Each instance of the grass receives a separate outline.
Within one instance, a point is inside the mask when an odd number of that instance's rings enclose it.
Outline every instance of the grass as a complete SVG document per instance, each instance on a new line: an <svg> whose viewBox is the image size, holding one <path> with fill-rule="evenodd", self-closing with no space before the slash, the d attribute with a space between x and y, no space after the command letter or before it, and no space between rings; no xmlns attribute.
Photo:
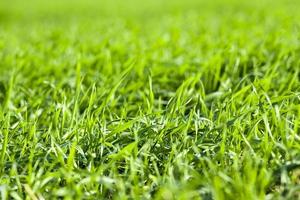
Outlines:
<svg viewBox="0 0 300 200"><path fill-rule="evenodd" d="M194 0L178 1L140 1L133 0L112 2L105 0L98 3L91 0L85 2L77 0L72 3L65 1L51 1L43 3L31 0L25 3L19 0L14 0L14 5L4 1L0 9L0 191L2 199L226 199L300 199L300 83L299 2L294 0L240 2L233 0L207 2Z"/></svg>

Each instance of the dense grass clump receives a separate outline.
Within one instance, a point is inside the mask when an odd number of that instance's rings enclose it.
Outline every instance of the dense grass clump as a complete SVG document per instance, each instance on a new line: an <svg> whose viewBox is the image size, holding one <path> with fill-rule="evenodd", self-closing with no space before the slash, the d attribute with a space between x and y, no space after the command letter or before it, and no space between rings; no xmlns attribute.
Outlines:
<svg viewBox="0 0 300 200"><path fill-rule="evenodd" d="M239 2L234 0L218 1L175 0L171 1L104 0L98 3L94 1L54 1L44 2L15 0L13 4L3 1L0 10L0 193L2 199L203 199L300 199L300 66L299 15L300 4L297 0Z"/></svg>

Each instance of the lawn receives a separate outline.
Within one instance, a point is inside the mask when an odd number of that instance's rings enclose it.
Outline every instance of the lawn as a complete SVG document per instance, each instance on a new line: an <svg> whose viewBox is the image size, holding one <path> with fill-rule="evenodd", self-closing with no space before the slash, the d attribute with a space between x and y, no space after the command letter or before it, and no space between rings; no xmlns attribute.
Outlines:
<svg viewBox="0 0 300 200"><path fill-rule="evenodd" d="M255 0L251 1L223 0L208 1L200 0L113 0L78 0L70 1L6 0L0 2L0 193L1 199L163 199L243 200L270 199L300 199L300 13L300 2L296 0Z"/></svg>

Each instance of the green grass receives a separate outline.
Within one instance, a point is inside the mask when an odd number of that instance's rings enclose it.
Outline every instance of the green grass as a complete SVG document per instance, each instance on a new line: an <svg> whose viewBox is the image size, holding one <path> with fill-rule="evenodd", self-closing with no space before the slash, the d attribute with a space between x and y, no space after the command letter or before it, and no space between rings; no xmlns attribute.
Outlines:
<svg viewBox="0 0 300 200"><path fill-rule="evenodd" d="M238 2L234 0L200 1L195 0L153 1L122 0L84 1L29 1L13 0L0 3L0 192L1 199L208 199L300 199L300 193L300 18L300 3L295 0Z"/></svg>

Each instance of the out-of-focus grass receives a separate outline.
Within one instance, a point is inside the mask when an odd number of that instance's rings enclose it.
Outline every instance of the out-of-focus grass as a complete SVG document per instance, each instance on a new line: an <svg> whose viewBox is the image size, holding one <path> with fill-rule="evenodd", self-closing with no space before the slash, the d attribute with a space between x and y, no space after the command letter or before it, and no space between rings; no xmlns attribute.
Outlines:
<svg viewBox="0 0 300 200"><path fill-rule="evenodd" d="M213 11L218 11L224 14L229 11L239 12L243 13L247 10L250 13L254 14L259 10L266 13L273 13L279 10L290 13L297 13L297 1L293 0L275 1L268 0L260 1L256 0L249 2L245 1L229 0L203 1L187 0L183 1L177 0L148 1L128 0L124 1L118 0L108 1L110 0L102 0L98 1L94 0L78 0L68 1L64 0L44 1L30 0L26 1L16 0L8 1L6 0L1 2L1 15L10 18L22 18L31 17L31 19L37 19L40 17L60 17L60 20L63 20L63 16L67 18L71 16L81 18L88 16L120 16L125 17L133 16L138 17L145 16L149 17L153 15L163 16L169 13L176 13L181 14L184 12L192 10L196 11L200 15L213 14Z"/></svg>
<svg viewBox="0 0 300 200"><path fill-rule="evenodd" d="M227 199L299 199L300 138L299 134L300 112L299 13L300 4L296 0L276 1L239 1L233 0L201 1L191 0L157 1L118 0L112 1L32 1L1 1L0 12L0 191L2 199Z"/></svg>

